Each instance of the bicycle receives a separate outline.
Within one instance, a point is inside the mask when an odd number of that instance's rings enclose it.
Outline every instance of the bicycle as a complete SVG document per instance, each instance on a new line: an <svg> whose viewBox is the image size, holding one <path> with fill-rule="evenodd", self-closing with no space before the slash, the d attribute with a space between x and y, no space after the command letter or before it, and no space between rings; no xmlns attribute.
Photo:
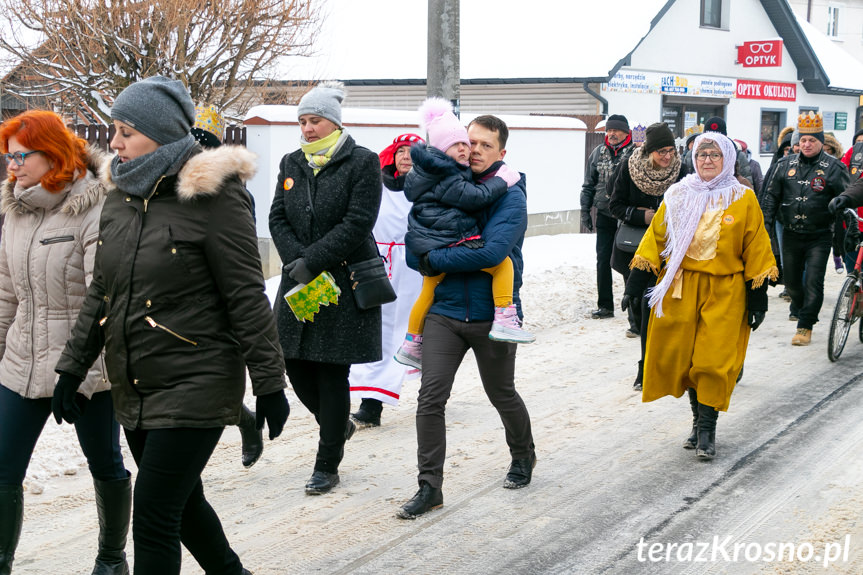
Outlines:
<svg viewBox="0 0 863 575"><path fill-rule="evenodd" d="M829 333L828 344L828 357L832 363L838 360L846 344L852 325L863 316L863 248L863 235L857 239L857 256L854 268L848 275L839 293L835 307ZM849 225L856 225L863 220L854 209L846 209L845 213L848 218ZM863 321L859 321L858 336L863 343Z"/></svg>

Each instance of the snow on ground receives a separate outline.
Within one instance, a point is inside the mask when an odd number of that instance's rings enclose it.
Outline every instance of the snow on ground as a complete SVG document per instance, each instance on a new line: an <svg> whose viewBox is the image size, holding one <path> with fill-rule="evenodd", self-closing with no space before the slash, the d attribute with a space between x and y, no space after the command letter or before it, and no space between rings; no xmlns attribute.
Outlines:
<svg viewBox="0 0 863 575"><path fill-rule="evenodd" d="M525 287L521 290L527 330L542 329L561 324L575 317L583 317L595 305L595 234L567 234L551 236L538 236L527 238L524 245L525 274ZM73 427L65 424L59 426L50 418L36 448L25 479L25 491L35 494L42 493L51 480L64 475L87 474L86 462L80 449ZM272 302L276 295L280 276L267 280L267 292ZM126 450L126 462L130 469L134 462ZM253 406L253 399L248 391L246 399L248 405ZM617 294L621 292L622 282L615 286ZM615 273L615 282L621 282L620 276Z"/></svg>

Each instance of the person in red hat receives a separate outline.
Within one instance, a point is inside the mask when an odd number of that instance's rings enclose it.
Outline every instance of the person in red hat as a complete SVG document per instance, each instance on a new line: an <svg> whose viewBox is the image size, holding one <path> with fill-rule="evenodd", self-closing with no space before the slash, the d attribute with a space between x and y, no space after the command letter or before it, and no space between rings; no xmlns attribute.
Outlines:
<svg viewBox="0 0 863 575"><path fill-rule="evenodd" d="M383 183L381 206L373 231L380 253L385 255L388 274L397 296L397 300L381 307L383 332L382 337L383 359L378 362L352 365L350 373L350 391L353 399L361 399L360 408L350 416L361 427L376 427L380 425L383 404L397 405L403 381L410 372L404 366L392 360L404 337L412 304L419 294L423 276L408 267L405 261L405 238L411 204L404 196L405 179L412 166L410 149L413 144L424 144L425 140L417 134L405 133L394 138L393 142L379 154Z"/></svg>

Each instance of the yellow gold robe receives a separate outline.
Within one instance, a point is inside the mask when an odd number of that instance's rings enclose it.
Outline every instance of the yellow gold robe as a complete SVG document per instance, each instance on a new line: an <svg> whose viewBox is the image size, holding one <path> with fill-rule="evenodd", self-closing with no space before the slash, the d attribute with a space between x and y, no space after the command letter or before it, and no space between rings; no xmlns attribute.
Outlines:
<svg viewBox="0 0 863 575"><path fill-rule="evenodd" d="M682 396L688 387L696 388L699 402L727 412L738 373L742 367L750 333L747 317L746 281L753 280L753 288L759 287L769 278L775 279L778 273L758 201L752 190L748 190L725 210L707 211L703 214L673 283L662 301L663 316L658 318L651 312L647 334L642 401L649 402L667 395ZM640 244L631 267L659 272L666 239L666 204L662 203Z"/></svg>

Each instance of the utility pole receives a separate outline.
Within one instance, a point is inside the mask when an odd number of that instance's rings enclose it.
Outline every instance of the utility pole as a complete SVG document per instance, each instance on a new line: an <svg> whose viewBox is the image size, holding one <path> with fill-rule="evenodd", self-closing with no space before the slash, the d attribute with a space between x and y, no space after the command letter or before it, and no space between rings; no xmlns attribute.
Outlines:
<svg viewBox="0 0 863 575"><path fill-rule="evenodd" d="M427 97L443 97L451 102L456 115L459 116L460 108L460 85L459 0L428 0L428 48L427 71Z"/></svg>

